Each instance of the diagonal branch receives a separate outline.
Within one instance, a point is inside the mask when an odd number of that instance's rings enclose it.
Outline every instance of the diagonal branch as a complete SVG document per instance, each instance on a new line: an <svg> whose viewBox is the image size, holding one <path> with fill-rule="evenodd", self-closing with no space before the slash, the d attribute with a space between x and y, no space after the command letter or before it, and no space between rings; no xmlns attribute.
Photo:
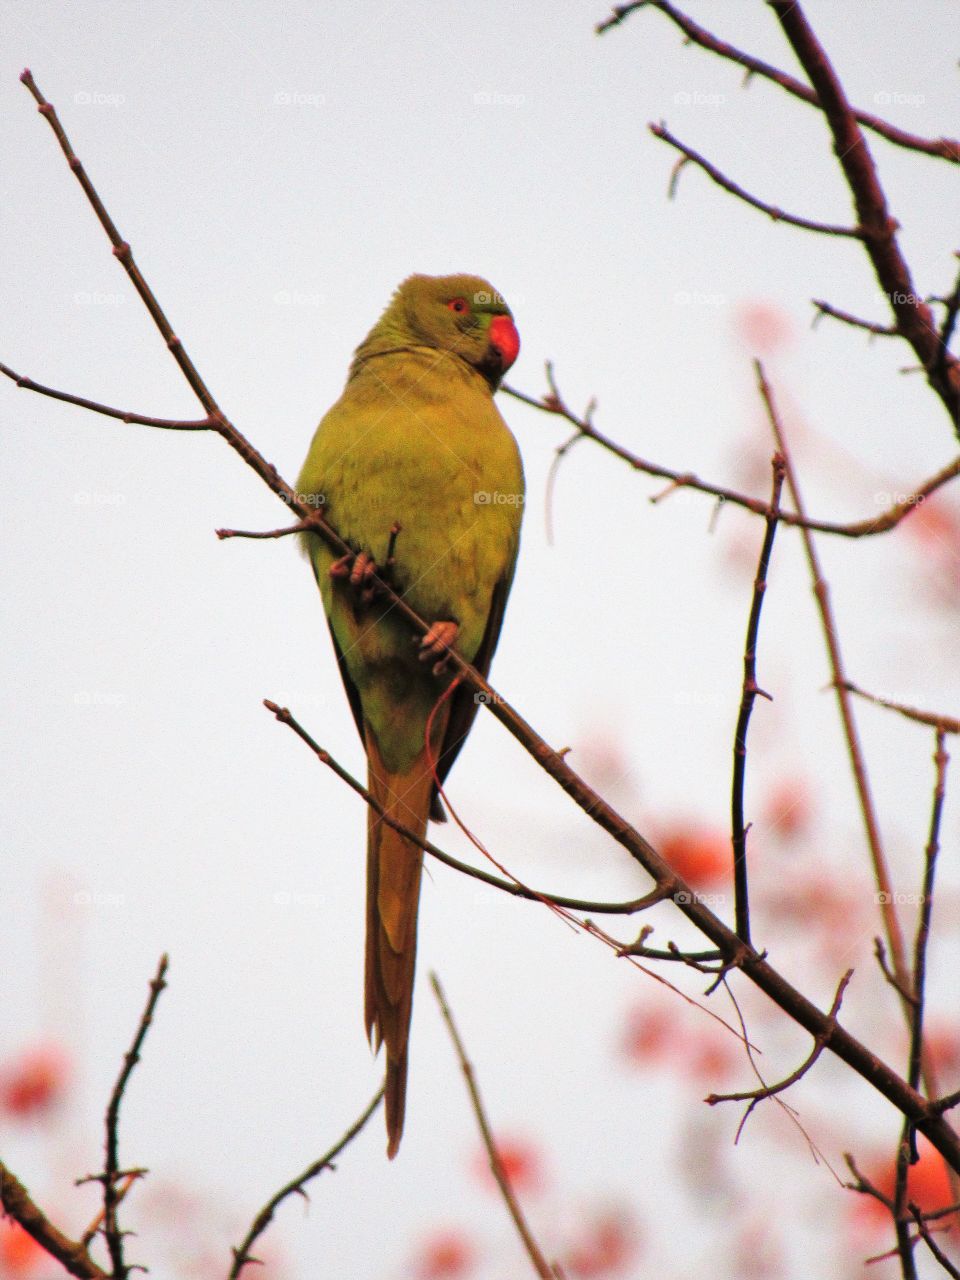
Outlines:
<svg viewBox="0 0 960 1280"><path fill-rule="evenodd" d="M52 1223L33 1201L26 1189L4 1165L0 1162L0 1203L5 1214L15 1221L54 1258L59 1261L70 1275L86 1280L110 1280L108 1274L91 1259L85 1245L66 1236Z"/></svg>
<svg viewBox="0 0 960 1280"><path fill-rule="evenodd" d="M557 1266L548 1264L529 1227L498 1151L481 1099L474 1069L470 1061L450 1008L436 973L431 973L430 979L442 1015L449 1031L467 1086L474 1112L488 1156L491 1168L511 1217L536 1273L543 1280L562 1280L562 1274Z"/></svg>
<svg viewBox="0 0 960 1280"><path fill-rule="evenodd" d="M814 326L824 316L836 319L850 326L864 330L875 336L886 336L897 337L902 336L899 329L895 326L885 325L867 320L835 307L823 300L817 299L812 299L812 304L817 310L817 314L814 318Z"/></svg>
<svg viewBox="0 0 960 1280"><path fill-rule="evenodd" d="M439 861L452 868L512 895L531 901L545 902L563 908L601 914L629 915L646 909L664 900L669 895L659 887L637 899L612 903L581 899L532 890L517 881L509 881L456 859L428 840L419 836L387 813L382 804L324 748L318 744L289 711L267 699L263 703L279 722L291 728L296 734L332 772L349 786L388 825Z"/></svg>
<svg viewBox="0 0 960 1280"><path fill-rule="evenodd" d="M75 154L53 106L45 98L36 84L28 68L19 77L38 104L38 111L44 116L54 133L72 172L76 177L113 246L113 252L123 267L159 330L185 378L210 417L215 417L219 414L218 406L173 330L152 290L141 273L134 259L130 245L123 240L87 174L82 163Z"/></svg>
<svg viewBox="0 0 960 1280"><path fill-rule="evenodd" d="M382 1086L360 1117L343 1136L328 1152L306 1168L301 1174L278 1191L257 1214L241 1245L233 1249L233 1263L228 1274L228 1280L237 1280L245 1266L261 1262L249 1252L256 1241L269 1225L276 1210L283 1200L296 1193L306 1198L305 1184L327 1169L334 1171L336 1167L333 1162L361 1131L380 1105L386 1089Z"/></svg>
<svg viewBox="0 0 960 1280"><path fill-rule="evenodd" d="M909 267L900 250L896 234L898 225L891 215L869 148L837 74L807 20L798 0L767 0L817 95L833 137L835 153L851 191L865 245L878 280L892 307L898 329L913 348L933 390L944 403L955 431L960 435L960 360L946 352L931 309L915 288Z"/></svg>
<svg viewBox="0 0 960 1280"><path fill-rule="evenodd" d="M652 134L680 152L683 158L674 169L670 184L670 197L675 194L677 178L683 164L691 162L698 166L718 185L739 199L769 216L772 220L826 235L859 239L864 239L865 233L861 228L835 224L829 224L791 214L754 196L725 175L714 165L699 153L680 141L662 124L650 124L648 128Z"/></svg>
<svg viewBox="0 0 960 1280"><path fill-rule="evenodd" d="M142 415L133 412L117 409L95 401L69 393L60 391L38 383L28 377L19 375L3 363L0 363L0 373L14 381L18 387L108 416L118 419L127 424L138 424L163 429L193 431L211 429L216 425L211 418L192 420L167 419Z"/></svg>
<svg viewBox="0 0 960 1280"><path fill-rule="evenodd" d="M775 83L794 97L820 108L820 100L811 88L779 68L741 50L712 34L666 0L634 0L634 2L617 6L609 18L597 25L596 31L598 35L622 22L629 13L641 8L650 8L660 11L682 30L689 41L744 68L747 74L746 79L758 75ZM931 139L911 133L875 115L859 109L851 108L857 122L895 145L960 164L960 141L948 138Z"/></svg>
<svg viewBox="0 0 960 1280"><path fill-rule="evenodd" d="M930 726L946 734L960 734L960 719L941 714L912 707L872 694L862 689L849 680L845 680L846 690L872 703L897 712L901 715L918 723Z"/></svg>
<svg viewBox="0 0 960 1280"><path fill-rule="evenodd" d="M709 1094L704 1101L712 1106L724 1101L748 1101L749 1105L740 1125L741 1130L751 1112L760 1101L785 1091L808 1073L823 1052L827 1041L821 1033L814 1037L814 1045L809 1055L799 1067L779 1082L752 1090L723 1094ZM836 1020L846 988L853 975L854 970L848 969L841 978L827 1019Z"/></svg>

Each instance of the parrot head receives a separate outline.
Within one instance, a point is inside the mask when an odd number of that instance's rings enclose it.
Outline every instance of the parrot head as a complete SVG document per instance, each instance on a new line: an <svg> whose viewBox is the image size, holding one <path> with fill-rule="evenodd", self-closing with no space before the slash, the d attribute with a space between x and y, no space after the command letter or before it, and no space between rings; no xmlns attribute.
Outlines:
<svg viewBox="0 0 960 1280"><path fill-rule="evenodd" d="M483 278L465 274L439 277L413 274L399 286L380 320L357 350L357 361L411 344L436 348L456 356L478 371L494 390L517 357L520 342L511 311L500 294Z"/></svg>

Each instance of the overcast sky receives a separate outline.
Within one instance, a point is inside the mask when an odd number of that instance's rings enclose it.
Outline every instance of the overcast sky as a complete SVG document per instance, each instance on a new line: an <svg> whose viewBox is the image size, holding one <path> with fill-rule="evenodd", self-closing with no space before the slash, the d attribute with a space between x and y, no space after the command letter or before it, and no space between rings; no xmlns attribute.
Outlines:
<svg viewBox="0 0 960 1280"><path fill-rule="evenodd" d="M889 318L859 245L773 224L686 168L672 204L666 194L674 154L646 130L658 119L759 196L805 216L848 223L854 215L816 112L693 48L655 11L597 38L605 4L227 3L143 5L0 3L1 361L42 382L143 413L194 418L198 411L18 76L28 65L222 408L292 482L321 413L339 396L352 351L407 273L467 271L486 276L512 305L524 347L509 382L539 395L548 358L572 408L598 398L597 426L647 458L766 494L770 453L750 360L763 354L786 416L811 511L836 520L873 515L956 454L956 440L921 377L899 375L911 353L827 322L811 332L811 296L883 322ZM79 1080L57 1169L32 1137L10 1135L9 1161L76 1228L93 1214L70 1181L97 1163L101 1111L161 950L171 952L170 982L124 1112L122 1160L152 1169L152 1195L170 1184L210 1201L227 1220L209 1232L221 1256L255 1206L344 1131L378 1086L361 1018L364 809L262 706L281 701L355 774L364 766L311 575L291 542L217 542L216 527L271 528L284 521L281 505L218 439L127 426L0 385L6 635L4 877L0 908L0 1035L10 1048L43 1033L77 1047ZM289 1205L272 1232L294 1275L401 1278L429 1226L474 1224L487 1252L479 1280L506 1280L523 1266L502 1210L470 1171L478 1139L426 974L441 971L498 1127L536 1143L549 1167L549 1187L532 1210L548 1241L564 1240L584 1205L629 1203L647 1227L646 1275L699 1275L719 1221L669 1248L652 1215L688 1213L697 1182L675 1166L686 1124L760 1209L775 1193L770 1170L806 1166L804 1142L760 1127L732 1149L737 1114L702 1107L695 1089L625 1069L616 1051L626 1009L658 994L653 983L550 915L433 866L424 887L406 1135L398 1161L387 1165L380 1118L315 1191L309 1217ZM524 457L529 492L519 565L493 683L649 834L683 818L725 828L744 629L761 526L747 517L689 492L649 505L661 485L582 442L559 470L547 542L545 482L563 424L501 396ZM758 943L776 943L776 917L761 905L796 868L822 865L873 894L799 539L782 532L761 637L760 682L776 699L754 713L750 815L782 780L803 779L817 797L816 821L790 864L780 852L760 867ZM853 678L884 695L957 713L957 591L937 542L922 555L903 530L870 544L821 543ZM457 809L511 870L541 887L596 897L642 893L647 878L560 793L489 716L482 715L450 781ZM810 0L806 8L855 102L931 137L957 131L956 5L945 0L853 6ZM956 274L956 169L870 139L921 293L946 291ZM859 715L898 884L915 890L931 780L929 735L868 708ZM803 939L786 939L773 958L823 1006L847 963L859 970L849 1001L851 1028L882 1043L893 1014L871 963L871 913L842 964L813 961ZM827 1065L804 1118L837 1166L842 1144L895 1135L895 1116L866 1089ZM772 13L754 0L690 6L704 23L761 57L796 70ZM960 873L945 859L935 993L957 961ZM809 1042L774 1019L762 1024L771 1072L796 1066ZM840 1214L829 1174L813 1171L797 1214ZM174 1275L145 1217L135 1254L158 1280ZM785 1275L808 1275L813 1255L787 1233ZM954 856L959 828L955 781L943 835ZM652 915L660 938L686 936L674 914ZM443 843L465 854L466 839L447 826Z"/></svg>

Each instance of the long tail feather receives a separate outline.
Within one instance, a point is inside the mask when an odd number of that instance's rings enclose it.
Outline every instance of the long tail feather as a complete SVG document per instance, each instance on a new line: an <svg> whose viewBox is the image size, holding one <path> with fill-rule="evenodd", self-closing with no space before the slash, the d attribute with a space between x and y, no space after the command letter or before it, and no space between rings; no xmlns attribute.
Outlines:
<svg viewBox="0 0 960 1280"><path fill-rule="evenodd" d="M389 1156L392 1160L398 1150L404 1122L409 1033L414 983L418 907L423 853L419 847L392 828L371 808L368 812L367 919L365 977L365 1020L367 1033L376 1048L387 1046L386 1118ZM425 751L404 774L391 773L383 763L373 734L366 732L370 792L389 816L423 838L426 831L433 787L432 773Z"/></svg>

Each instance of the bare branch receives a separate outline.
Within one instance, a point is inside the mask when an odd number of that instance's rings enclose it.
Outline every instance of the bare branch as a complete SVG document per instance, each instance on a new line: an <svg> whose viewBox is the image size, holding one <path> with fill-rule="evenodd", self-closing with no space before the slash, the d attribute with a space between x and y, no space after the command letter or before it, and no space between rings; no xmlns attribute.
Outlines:
<svg viewBox="0 0 960 1280"><path fill-rule="evenodd" d="M72 1275L87 1280L110 1280L108 1273L101 1269L90 1257L85 1244L71 1239L56 1228L34 1202L25 1188L6 1167L0 1162L0 1201L4 1213L17 1222L22 1228Z"/></svg>
<svg viewBox="0 0 960 1280"><path fill-rule="evenodd" d="M960 435L960 360L946 352L931 309L915 287L908 264L901 253L897 238L898 223L892 217L868 146L839 79L797 0L767 0L804 70L824 112L834 140L834 149L853 197L864 242L878 280L892 307L898 328L913 349L926 372L928 383L946 406L954 430Z"/></svg>
<svg viewBox="0 0 960 1280"><path fill-rule="evenodd" d="M846 680L845 687L848 691L872 703L895 711L907 718L919 723L930 726L946 734L960 734L960 719L934 712L927 711L912 707L869 693L855 685L852 681Z"/></svg>
<svg viewBox="0 0 960 1280"><path fill-rule="evenodd" d="M740 507L766 519L772 512L766 501L701 479L692 472L674 470L640 457L601 432L589 421L577 416L553 391L540 400L506 385L501 390L519 401L548 414L561 417L575 427L579 437L588 438L639 472L671 481L668 492L687 487ZM886 532L894 528L921 505L924 499L960 474L960 456L918 486L906 487L907 498L874 517L851 523L843 523L815 520L790 511L779 511L778 516L780 523L839 536L855 538ZM548 382L553 378L552 366L548 365Z"/></svg>
<svg viewBox="0 0 960 1280"><path fill-rule="evenodd" d="M851 766L858 795L877 886L879 902L892 957L893 971L901 988L908 986L904 945L892 892L890 874L882 844L873 800L850 699L845 688L846 680L838 634L829 595L829 587L823 575L817 551L810 530L805 528L801 532L825 641ZM786 443L783 428L761 364L755 361L758 383L777 448L784 458L787 482L796 509L802 517L804 509L798 481Z"/></svg>
<svg viewBox="0 0 960 1280"><path fill-rule="evenodd" d="M0 362L0 372L13 381L19 387L120 420L127 424L138 424L163 429L191 431L208 430L214 428L216 424L211 418L196 420L181 420L152 417L114 408L96 401L51 388L17 373L4 364Z"/></svg>
<svg viewBox="0 0 960 1280"><path fill-rule="evenodd" d="M122 1198L118 1185L121 1180L129 1177L129 1172L120 1170L118 1156L120 1106L129 1080L139 1060L142 1047L152 1021L157 1002L166 985L165 977L168 966L168 955L162 954L156 973L150 984L150 992L130 1049L125 1055L123 1065L115 1083L107 1109L105 1121L105 1158L103 1174L103 1231L111 1260L114 1280L125 1280L130 1269L124 1261L122 1232L117 1221L117 1208Z"/></svg>
<svg viewBox="0 0 960 1280"><path fill-rule="evenodd" d="M634 0L634 3L617 6L610 17L596 27L597 35L621 23L630 12L644 7L656 9L672 20L684 33L688 41L743 67L747 74L745 83L755 74L776 83L789 94L819 108L820 100L812 89L782 70L721 40L665 0ZM893 144L955 163L960 163L960 141L947 138L931 139L910 133L871 113L852 108L856 121Z"/></svg>
<svg viewBox="0 0 960 1280"><path fill-rule="evenodd" d="M30 69L25 69L20 78L38 104L38 109L52 129L67 161L111 242L114 254L120 262L148 310L188 383L210 417L216 419L219 413L217 405L169 323L155 296L135 263L130 245L123 240L87 174L82 163L75 154L53 106L45 98L34 81Z"/></svg>
<svg viewBox="0 0 960 1280"><path fill-rule="evenodd" d="M309 531L314 527L309 521L302 520L293 525L266 531L249 531L220 528L215 531L218 539L223 540L235 538L256 540L260 539L269 540L275 539Z"/></svg>
<svg viewBox="0 0 960 1280"><path fill-rule="evenodd" d="M772 459L773 478L770 512L766 518L766 529L761 549L748 623L743 662L744 669L740 707L735 731L732 794L732 834L734 862L735 908L738 935L746 942L750 941L747 853L747 827L745 823L743 798L746 770L746 742L749 723L756 696L763 693L756 684L756 653L762 603L766 590L769 565L779 517L779 504L785 473L784 460L778 452Z"/></svg>
<svg viewBox="0 0 960 1280"><path fill-rule="evenodd" d="M361 1131L380 1105L386 1088L382 1086L360 1117L334 1146L324 1155L310 1165L296 1178L279 1190L259 1211L241 1245L233 1249L233 1262L227 1280L237 1280L245 1266L260 1262L249 1251L269 1225L276 1210L283 1200L296 1193L306 1198L305 1185L326 1169L335 1170L334 1161Z"/></svg>
<svg viewBox="0 0 960 1280"><path fill-rule="evenodd" d="M582 899L533 890L518 881L506 880L457 859L426 839L421 837L388 814L378 800L302 727L290 711L269 700L264 700L264 705L278 721L290 727L326 766L358 795L391 827L429 854L449 867L509 894L531 901L545 902L563 908L601 914L629 915L646 909L664 900L668 895L658 887L640 898L614 903Z"/></svg>
<svg viewBox="0 0 960 1280"><path fill-rule="evenodd" d="M557 1266L548 1264L529 1227L499 1154L483 1105L473 1067L467 1056L465 1047L436 973L431 972L430 979L440 1010L448 1029L466 1082L474 1112L493 1174L505 1203L536 1274L543 1280L562 1280L562 1274Z"/></svg>
<svg viewBox="0 0 960 1280"><path fill-rule="evenodd" d="M902 336L899 329L895 326L885 325L865 320L850 313L834 307L825 301L817 299L812 299L812 303L818 313L814 320L814 324L824 316L833 318L850 326L865 330L873 335L898 337Z"/></svg>
<svg viewBox="0 0 960 1280"><path fill-rule="evenodd" d="M741 1129L755 1106L761 1101L784 1091L805 1076L817 1061L826 1045L826 1037L821 1033L814 1037L814 1047L799 1068L776 1084L763 1086L754 1090L723 1094L709 1094L704 1101L712 1106L725 1101L748 1101L749 1105L741 1123ZM836 1020L846 988L853 975L854 970L848 969L842 977L838 986L832 1006L827 1016L829 1020Z"/></svg>
<svg viewBox="0 0 960 1280"><path fill-rule="evenodd" d="M931 1232L926 1223L925 1218L929 1216L923 1214L917 1205L912 1202L907 1207L917 1225L920 1235L924 1240L933 1256L947 1274L955 1280L960 1280L960 1271L951 1262L934 1240Z"/></svg>
<svg viewBox="0 0 960 1280"><path fill-rule="evenodd" d="M864 234L861 228L835 224L829 224L791 214L756 197L728 177L702 155L678 140L663 124L651 124L647 127L653 135L682 153L685 162L692 162L704 171L715 183L734 196L769 216L772 220L827 235L857 239L864 239ZM670 196L674 195L677 177L679 170L675 168L671 183Z"/></svg>

